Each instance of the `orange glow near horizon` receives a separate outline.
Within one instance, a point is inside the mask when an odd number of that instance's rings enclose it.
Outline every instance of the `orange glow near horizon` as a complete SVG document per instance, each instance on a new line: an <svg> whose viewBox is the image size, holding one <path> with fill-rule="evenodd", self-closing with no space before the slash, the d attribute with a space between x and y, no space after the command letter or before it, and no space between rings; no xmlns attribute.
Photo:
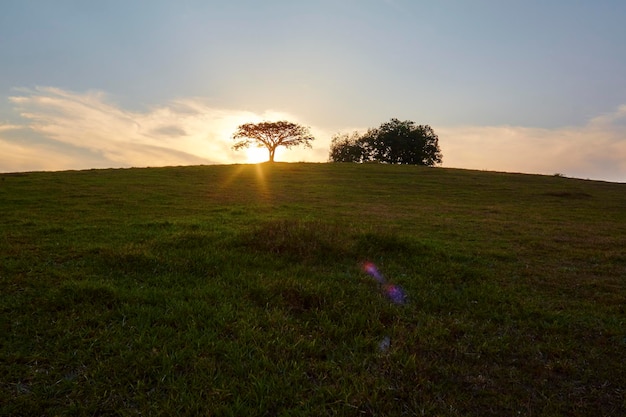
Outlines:
<svg viewBox="0 0 626 417"><path fill-rule="evenodd" d="M252 146L248 148L247 147L246 152L247 163L256 163L267 162L269 159L269 151L264 147L260 147Z"/></svg>

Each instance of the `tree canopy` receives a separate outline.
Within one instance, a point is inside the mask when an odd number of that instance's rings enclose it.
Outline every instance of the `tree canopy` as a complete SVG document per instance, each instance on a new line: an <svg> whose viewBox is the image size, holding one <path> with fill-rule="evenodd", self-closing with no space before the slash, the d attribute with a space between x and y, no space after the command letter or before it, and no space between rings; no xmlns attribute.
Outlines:
<svg viewBox="0 0 626 417"><path fill-rule="evenodd" d="M266 147L269 153L269 161L274 162L275 153L277 146L283 146L287 148L302 145L306 147L311 148L310 142L314 140L308 128L297 124L286 121L270 122L265 121L256 124L252 123L243 124L238 127L232 138L237 141L233 146L233 149L237 150L254 146L261 148Z"/></svg>
<svg viewBox="0 0 626 417"><path fill-rule="evenodd" d="M356 132L349 134L339 134L334 136L332 141L329 158L333 162L364 162L375 161L394 164L408 164L433 166L442 162L442 155L438 143L438 137L429 125L418 125L411 121L401 121L394 118L377 128L370 129L362 135Z"/></svg>

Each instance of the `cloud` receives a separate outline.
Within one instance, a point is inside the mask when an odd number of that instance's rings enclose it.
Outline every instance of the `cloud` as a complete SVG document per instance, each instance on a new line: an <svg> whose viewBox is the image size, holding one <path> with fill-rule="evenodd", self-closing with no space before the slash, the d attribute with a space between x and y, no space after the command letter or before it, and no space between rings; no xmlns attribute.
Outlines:
<svg viewBox="0 0 626 417"><path fill-rule="evenodd" d="M64 154L42 146L24 145L7 140L0 137L0 149L2 149L2 154L0 157L0 172L13 172L43 170L52 170L69 169L73 168L72 158Z"/></svg>
<svg viewBox="0 0 626 417"><path fill-rule="evenodd" d="M0 125L0 139L3 144L3 152L0 158L0 170L8 171L25 166L35 170L59 170L72 168L150 166L235 163L247 161L245 153L231 150L233 142L230 137L240 123L282 119L297 120L292 115L268 110L261 114L246 111L218 109L209 106L200 99L181 99L142 112L125 110L111 102L103 92L95 91L80 94L50 87L44 87L33 90L21 90L21 95L9 98L25 122L23 126L15 125ZM28 131L39 136L38 144L25 139L26 134L4 137L3 132L10 130ZM60 148L72 148L74 160L63 152ZM16 160L25 161L18 164Z"/></svg>
<svg viewBox="0 0 626 417"><path fill-rule="evenodd" d="M620 106L615 112L594 118L581 127L564 127L553 129L534 128L514 126L482 126L434 127L440 139L440 144L444 158L444 166L473 169L531 173L552 175L557 173L572 177L596 179L620 182L626 182L626 106Z"/></svg>
<svg viewBox="0 0 626 417"><path fill-rule="evenodd" d="M17 125L5 124L0 124L0 133L8 131L17 130L23 129L22 128L22 126Z"/></svg>
<svg viewBox="0 0 626 417"><path fill-rule="evenodd" d="M178 126L164 126L153 130L151 133L157 136L167 136L174 137L187 136L187 134L184 129Z"/></svg>
<svg viewBox="0 0 626 417"><path fill-rule="evenodd" d="M604 129L608 128L611 129L614 127L618 126L626 129L626 105L622 105L614 112L592 118L589 124L592 127L599 129ZM623 130L621 133L624 134Z"/></svg>

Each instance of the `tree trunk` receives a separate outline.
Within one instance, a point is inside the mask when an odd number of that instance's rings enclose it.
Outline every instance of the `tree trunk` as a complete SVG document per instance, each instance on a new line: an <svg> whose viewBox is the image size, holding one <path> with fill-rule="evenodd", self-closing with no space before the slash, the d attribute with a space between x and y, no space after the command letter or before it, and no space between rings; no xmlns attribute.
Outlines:
<svg viewBox="0 0 626 417"><path fill-rule="evenodd" d="M274 162L274 157L276 148L274 147L269 149L269 162Z"/></svg>

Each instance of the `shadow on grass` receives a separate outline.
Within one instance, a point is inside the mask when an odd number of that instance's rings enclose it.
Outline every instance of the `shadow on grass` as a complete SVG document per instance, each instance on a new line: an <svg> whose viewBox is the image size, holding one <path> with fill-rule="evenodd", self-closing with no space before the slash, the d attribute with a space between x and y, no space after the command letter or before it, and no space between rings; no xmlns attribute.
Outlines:
<svg viewBox="0 0 626 417"><path fill-rule="evenodd" d="M409 259L419 255L429 248L410 239L394 234L388 234L382 231L364 231L352 226L316 221L286 220L274 220L259 224L251 230L241 233L238 238L238 243L244 251L249 251L271 255L287 261L297 263L325 265L348 262L353 263L367 259L378 258L382 256Z"/></svg>

